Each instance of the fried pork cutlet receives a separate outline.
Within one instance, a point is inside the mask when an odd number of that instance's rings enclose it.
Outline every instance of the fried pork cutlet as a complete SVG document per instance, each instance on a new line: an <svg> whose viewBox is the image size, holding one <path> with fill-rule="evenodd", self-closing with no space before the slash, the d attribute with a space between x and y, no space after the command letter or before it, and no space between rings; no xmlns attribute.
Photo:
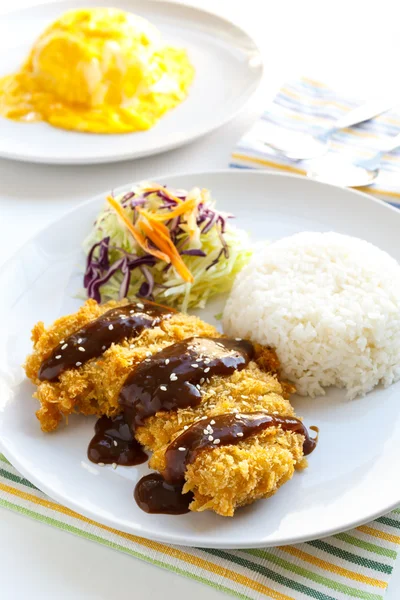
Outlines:
<svg viewBox="0 0 400 600"><path fill-rule="evenodd" d="M112 301L100 306L96 301L89 299L76 313L59 318L47 330L42 322L37 323L32 330L32 337L34 352L27 359L25 365L26 374L37 387L34 397L38 399L41 405L36 414L43 431L48 432L55 430L63 419L74 413L81 413L85 415L100 415L114 416L122 411L118 401L119 393L126 378L133 368L150 354L157 352L165 346L194 335L201 335L212 337L219 335L216 329L197 318L180 313L173 313L171 318L160 322L159 326L146 329L137 337L127 338L117 344L113 344L98 357L77 368L70 369L61 373L57 381L40 381L39 372L42 361L50 355L54 348L69 336L89 324L112 308L126 305L127 301L118 302Z"/></svg>
<svg viewBox="0 0 400 600"><path fill-rule="evenodd" d="M226 340L215 329L198 318L174 312L153 327L143 329L138 336L125 339L113 344L98 357L94 357L83 364L61 371L52 381L44 380L41 374L42 363L58 348L64 348L67 337L91 323L111 309L125 306L126 302L111 302L102 306L89 299L76 314L62 317L46 330L42 322L33 328L34 353L28 357L25 366L28 377L37 385L36 397L42 405L36 414L44 431L53 431L63 418L74 412L115 417L122 409L121 397L127 381L159 356L191 338ZM189 461L185 468L183 493L192 492L193 498L189 508L194 511L212 510L223 516L232 516L236 508L270 496L298 470L307 466L303 447L306 433L288 430L278 425L273 425L233 443L219 446L212 436L210 445L197 453L193 461ZM162 473L166 472L168 452L175 440L192 429L199 420L207 419L207 427L222 415L245 414L259 412L278 417L295 417L294 411L287 397L294 389L278 380L279 362L274 352L266 347L255 346L250 362L229 374L204 375L196 386L200 391L198 404L167 411L161 410L132 426L137 440L154 454L149 463L152 468ZM173 383L176 375L171 373L170 378Z"/></svg>

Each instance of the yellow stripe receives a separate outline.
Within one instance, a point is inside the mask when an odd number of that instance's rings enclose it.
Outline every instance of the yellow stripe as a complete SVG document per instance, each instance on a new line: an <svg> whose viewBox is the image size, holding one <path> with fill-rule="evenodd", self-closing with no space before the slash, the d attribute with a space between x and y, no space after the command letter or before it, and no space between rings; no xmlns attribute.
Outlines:
<svg viewBox="0 0 400 600"><path fill-rule="evenodd" d="M8 493L34 503L95 526L133 542L186 562L195 566L231 580L236 583L250 588L275 600L296 600L292 597L278 592L266 586L243 575L189 554L177 549L152 541L119 531L98 523L79 514L61 505L45 499L39 498L31 494L1 483L0 484L0 489Z"/></svg>
<svg viewBox="0 0 400 600"><path fill-rule="evenodd" d="M279 547L280 550L301 559L306 562L325 570L333 573L368 585L385 589L387 587L387 583L381 580L369 577L359 573L338 566L309 554L294 547L288 546L283 547Z"/></svg>
<svg viewBox="0 0 400 600"><path fill-rule="evenodd" d="M325 89L327 89L327 86L321 82L314 80L310 78L306 77L302 76L304 77L301 77L301 80L314 86L315 87Z"/></svg>
<svg viewBox="0 0 400 600"><path fill-rule="evenodd" d="M377 538L386 540L395 544L400 544L400 536L397 536L365 525L357 528L357 530Z"/></svg>
<svg viewBox="0 0 400 600"><path fill-rule="evenodd" d="M351 110L348 105L335 101L327 101L326 99L314 98L313 99L307 98L307 104L318 106L325 106L330 107L334 106L346 112ZM286 86L280 89L282 93L296 100L300 100L304 103L304 95L293 91L288 89Z"/></svg>
<svg viewBox="0 0 400 600"><path fill-rule="evenodd" d="M304 170L288 165L277 164L273 162L267 160L248 156L238 153L233 153L232 157L236 159L242 160L246 162L252 162L264 166L297 174L304 175L307 173Z"/></svg>
<svg viewBox="0 0 400 600"><path fill-rule="evenodd" d="M377 195L384 195L393 198L400 198L400 193L392 191L379 189L377 188L373 188L367 186L363 187L356 188L360 191L362 191L368 194Z"/></svg>
<svg viewBox="0 0 400 600"><path fill-rule="evenodd" d="M254 163L267 167L283 171L290 172L301 175L306 175L306 171L289 165L283 165L272 162L267 160L249 156L242 154L237 153L233 153L232 157L236 159L241 160L245 162ZM362 191L368 194L377 195L385 195L389 197L396 198L400 198L400 192L397 192L364 186L363 187L356 188L360 191Z"/></svg>

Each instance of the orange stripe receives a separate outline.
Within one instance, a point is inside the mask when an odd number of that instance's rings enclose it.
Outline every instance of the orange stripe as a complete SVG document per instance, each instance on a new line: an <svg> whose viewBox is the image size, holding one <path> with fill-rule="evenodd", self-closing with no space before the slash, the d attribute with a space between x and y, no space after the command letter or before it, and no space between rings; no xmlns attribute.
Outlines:
<svg viewBox="0 0 400 600"><path fill-rule="evenodd" d="M397 536L365 525L357 528L357 530L377 538L386 540L395 544L400 544L400 536Z"/></svg>
<svg viewBox="0 0 400 600"><path fill-rule="evenodd" d="M0 484L0 489L8 493L33 503L77 519L88 524L92 525L135 543L186 562L192 565L226 578L236 583L250 588L275 600L295 600L293 597L283 594L245 576L224 567L212 563L203 559L169 546L122 532L98 523L79 514L61 505L45 499L39 498L31 494L1 483Z"/></svg>
<svg viewBox="0 0 400 600"><path fill-rule="evenodd" d="M301 559L306 562L325 570L350 579L372 586L386 589L387 583L381 580L375 579L353 571L340 567L302 551L295 547L287 546L283 547L279 547L280 550Z"/></svg>
<svg viewBox="0 0 400 600"><path fill-rule="evenodd" d="M238 153L233 153L231 157L248 162L252 162L264 166L276 169L290 172L302 175L306 175L305 171L301 169L287 165L283 165L274 163L267 160L248 156Z"/></svg>

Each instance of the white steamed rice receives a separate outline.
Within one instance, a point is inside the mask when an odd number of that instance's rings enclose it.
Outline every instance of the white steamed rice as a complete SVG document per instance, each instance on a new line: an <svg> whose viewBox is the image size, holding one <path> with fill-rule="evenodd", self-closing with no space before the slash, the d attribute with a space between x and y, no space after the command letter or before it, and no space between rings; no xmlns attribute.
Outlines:
<svg viewBox="0 0 400 600"><path fill-rule="evenodd" d="M275 348L282 365L282 376L295 383L299 394L314 396L325 393L323 387L330 386L346 387L349 400L366 393L379 383L387 386L400 379L400 265L385 252L367 242L351 237L334 233L319 233L305 232L285 238L266 247L238 274L224 312L224 330L229 336L248 338L255 342Z"/></svg>

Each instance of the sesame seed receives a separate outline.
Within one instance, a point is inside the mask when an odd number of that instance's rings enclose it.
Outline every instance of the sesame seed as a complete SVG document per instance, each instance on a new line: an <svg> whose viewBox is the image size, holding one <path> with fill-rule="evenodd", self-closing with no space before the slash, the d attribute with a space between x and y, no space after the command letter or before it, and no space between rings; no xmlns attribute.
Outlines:
<svg viewBox="0 0 400 600"><path fill-rule="evenodd" d="M201 417L201 420L206 420L208 417L204 415L204 416Z"/></svg>
<svg viewBox="0 0 400 600"><path fill-rule="evenodd" d="M104 344L102 347L103 352L105 349L106 351L106 347Z"/></svg>
<svg viewBox="0 0 400 600"><path fill-rule="evenodd" d="M61 350L65 350L67 348L68 344L66 343L65 342L61 348Z"/></svg>
<svg viewBox="0 0 400 600"><path fill-rule="evenodd" d="M201 378L199 383L202 384L206 381L205 380L203 377Z"/></svg>
<svg viewBox="0 0 400 600"><path fill-rule="evenodd" d="M55 357L57 360L61 358L61 354L57 355Z"/></svg>
<svg viewBox="0 0 400 600"><path fill-rule="evenodd" d="M209 432L208 431L208 428L207 428L203 430L203 432L206 436Z"/></svg>
<svg viewBox="0 0 400 600"><path fill-rule="evenodd" d="M194 363L190 365L192 366L190 367L197 368L198 368L198 364Z"/></svg>
<svg viewBox="0 0 400 600"><path fill-rule="evenodd" d="M144 309L144 305L141 303L137 303L136 306L140 309Z"/></svg>
<svg viewBox="0 0 400 600"><path fill-rule="evenodd" d="M160 388L160 390L165 391L167 390L167 387L165 385L161 385Z"/></svg>
<svg viewBox="0 0 400 600"><path fill-rule="evenodd" d="M133 309L129 311L131 313L129 314L134 314L135 312Z"/></svg>
<svg viewBox="0 0 400 600"><path fill-rule="evenodd" d="M242 341L242 338L238 337L234 339L236 340L234 341Z"/></svg>
<svg viewBox="0 0 400 600"><path fill-rule="evenodd" d="M215 444L219 444L220 443L220 439L219 438L215 438L217 439L214 439L213 443Z"/></svg>
<svg viewBox="0 0 400 600"><path fill-rule="evenodd" d="M117 468L117 463L113 462L115 463L112 463L112 468L115 469Z"/></svg>
<svg viewBox="0 0 400 600"><path fill-rule="evenodd" d="M152 353L150 351L146 351L146 356L148 357L152 356Z"/></svg>
<svg viewBox="0 0 400 600"><path fill-rule="evenodd" d="M168 365L170 361L168 358L166 359L165 360L165 365Z"/></svg>
<svg viewBox="0 0 400 600"><path fill-rule="evenodd" d="M209 435L208 438L209 441L213 441L213 439L214 439L212 435Z"/></svg>
<svg viewBox="0 0 400 600"><path fill-rule="evenodd" d="M199 391L201 388L202 387L198 384L196 384L196 387Z"/></svg>
<svg viewBox="0 0 400 600"><path fill-rule="evenodd" d="M184 447L179 447L178 450L180 451L184 451L187 449Z"/></svg>
<svg viewBox="0 0 400 600"><path fill-rule="evenodd" d="M81 339L83 338L79 338L77 341L78 344L81 344L83 340Z"/></svg>
<svg viewBox="0 0 400 600"><path fill-rule="evenodd" d="M149 358L144 359L145 362L151 362L151 359Z"/></svg>
<svg viewBox="0 0 400 600"><path fill-rule="evenodd" d="M202 358L198 358L197 357L196 362L201 362L202 360Z"/></svg>
<svg viewBox="0 0 400 600"><path fill-rule="evenodd" d="M81 366L82 364L82 363L78 361L78 362L75 363L77 367Z"/></svg>
<svg viewBox="0 0 400 600"><path fill-rule="evenodd" d="M208 373L210 371L210 367L206 367L204 370L204 373Z"/></svg>
<svg viewBox="0 0 400 600"><path fill-rule="evenodd" d="M210 382L210 379L208 378L207 377L206 381L209 385Z"/></svg>
<svg viewBox="0 0 400 600"><path fill-rule="evenodd" d="M214 425L215 424L215 420L213 418L210 422L210 425Z"/></svg>
<svg viewBox="0 0 400 600"><path fill-rule="evenodd" d="M185 430L186 430L190 427L187 425L186 425L182 428Z"/></svg>
<svg viewBox="0 0 400 600"><path fill-rule="evenodd" d="M176 374L175 373L171 373L170 376L170 380L173 381L177 381L178 378Z"/></svg>
<svg viewBox="0 0 400 600"><path fill-rule="evenodd" d="M113 330L113 325L111 324L109 324L108 328L109 330Z"/></svg>
<svg viewBox="0 0 400 600"><path fill-rule="evenodd" d="M210 360L211 359L208 358L204 359L204 363L207 364L211 363L210 362Z"/></svg>
<svg viewBox="0 0 400 600"><path fill-rule="evenodd" d="M62 341L61 339L59 343L62 344L66 341L63 339Z"/></svg>
<svg viewBox="0 0 400 600"><path fill-rule="evenodd" d="M105 463L101 462L100 462L96 464L98 464L98 466L105 466Z"/></svg>
<svg viewBox="0 0 400 600"><path fill-rule="evenodd" d="M84 352L85 352L85 348L84 348L81 346L79 346L78 349L79 351Z"/></svg>

